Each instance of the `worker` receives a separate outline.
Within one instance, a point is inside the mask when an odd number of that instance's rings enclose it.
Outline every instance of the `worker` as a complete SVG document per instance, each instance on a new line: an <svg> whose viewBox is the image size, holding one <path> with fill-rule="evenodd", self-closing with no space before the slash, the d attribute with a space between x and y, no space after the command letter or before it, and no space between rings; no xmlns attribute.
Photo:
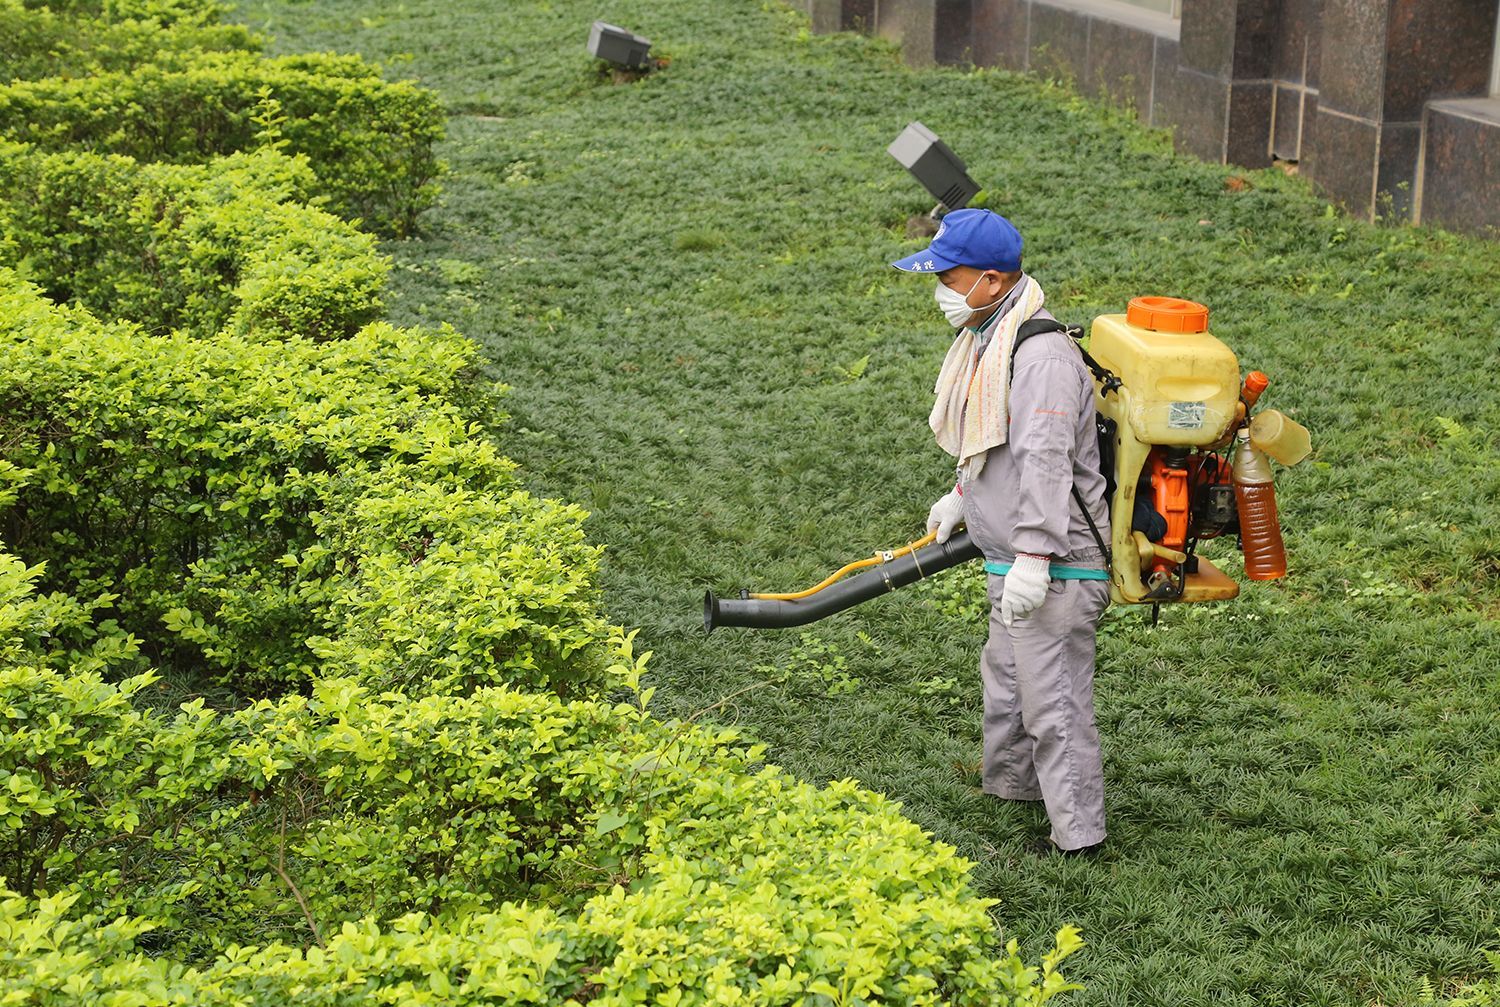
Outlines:
<svg viewBox="0 0 1500 1007"><path fill-rule="evenodd" d="M1076 343L1062 330L1036 334L1015 346L1018 327L1029 318L1050 319L1039 282L1021 270L1022 236L1009 220L987 209L959 209L946 214L928 248L892 264L899 270L933 276L937 305L958 333L943 361L929 423L941 447L957 459L956 485L931 508L927 526L942 543L962 523L984 555L990 610L988 639L980 663L983 688L982 792L1007 800L1043 801L1052 831L1028 844L1035 853L1091 854L1106 838L1102 764L1093 700L1097 625L1109 601L1108 558L1098 544L1110 540L1096 432L1093 381Z"/></svg>

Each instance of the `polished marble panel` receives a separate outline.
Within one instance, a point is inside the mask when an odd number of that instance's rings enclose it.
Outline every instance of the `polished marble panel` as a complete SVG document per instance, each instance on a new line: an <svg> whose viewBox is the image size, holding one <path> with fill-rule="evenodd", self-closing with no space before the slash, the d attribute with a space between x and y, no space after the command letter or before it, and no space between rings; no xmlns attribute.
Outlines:
<svg viewBox="0 0 1500 1007"><path fill-rule="evenodd" d="M1500 240L1500 97L1486 100L1439 102L1427 108L1420 218L1422 222Z"/></svg>
<svg viewBox="0 0 1500 1007"><path fill-rule="evenodd" d="M1316 114L1313 143L1304 145L1305 172L1321 191L1355 215L1369 217L1372 211L1379 132L1376 125L1320 108Z"/></svg>
<svg viewBox="0 0 1500 1007"><path fill-rule="evenodd" d="M976 0L972 27L973 61L979 66L994 66L1017 71L1026 69L1027 45L1028 0Z"/></svg>
<svg viewBox="0 0 1500 1007"><path fill-rule="evenodd" d="M1148 116L1151 98L1151 82L1156 36L1135 28L1096 18L1090 25L1087 70L1080 84L1084 93L1115 105L1130 108L1143 120Z"/></svg>
<svg viewBox="0 0 1500 1007"><path fill-rule="evenodd" d="M1042 77L1079 82L1083 80L1087 65L1089 29L1089 16L1073 10L1048 5L1044 3L1032 3L1030 20L1028 68Z"/></svg>

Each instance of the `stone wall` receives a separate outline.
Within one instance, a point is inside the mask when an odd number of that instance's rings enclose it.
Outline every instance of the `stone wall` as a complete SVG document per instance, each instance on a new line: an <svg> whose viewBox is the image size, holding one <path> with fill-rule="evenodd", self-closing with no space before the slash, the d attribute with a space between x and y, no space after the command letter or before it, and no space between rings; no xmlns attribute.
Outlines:
<svg viewBox="0 0 1500 1007"><path fill-rule="evenodd" d="M1500 225L1500 97L1488 96L1498 0L1183 0L1180 20L1114 0L803 0L818 31L855 30L874 33L899 43L908 63L996 66L1072 81L1087 95L1130 107L1145 123L1172 129L1178 149L1214 161L1261 168L1276 159L1294 162L1327 195L1357 215L1389 214L1492 236Z"/></svg>

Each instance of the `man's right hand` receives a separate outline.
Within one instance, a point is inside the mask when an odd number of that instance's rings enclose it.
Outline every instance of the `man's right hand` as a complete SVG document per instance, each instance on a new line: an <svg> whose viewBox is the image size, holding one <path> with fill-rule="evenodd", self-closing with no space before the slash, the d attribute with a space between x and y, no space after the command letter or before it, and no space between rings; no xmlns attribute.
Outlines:
<svg viewBox="0 0 1500 1007"><path fill-rule="evenodd" d="M959 525L963 523L964 515L962 498L956 487L934 504L930 510L927 521L927 532L936 532L936 542L941 543L945 542Z"/></svg>

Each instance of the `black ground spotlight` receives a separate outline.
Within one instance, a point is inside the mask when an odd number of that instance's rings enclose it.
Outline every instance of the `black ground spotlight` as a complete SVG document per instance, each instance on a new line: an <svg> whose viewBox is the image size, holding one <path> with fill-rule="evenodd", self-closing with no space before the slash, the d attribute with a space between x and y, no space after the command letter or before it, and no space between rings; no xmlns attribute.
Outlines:
<svg viewBox="0 0 1500 1007"><path fill-rule="evenodd" d="M938 200L940 205L934 212L935 217L950 210L963 208L982 188L968 175L964 162L934 133L918 121L912 121L888 147L888 153L900 163Z"/></svg>
<svg viewBox="0 0 1500 1007"><path fill-rule="evenodd" d="M639 70L648 68L650 41L625 29L597 20L592 23L588 44L589 53L622 69Z"/></svg>

